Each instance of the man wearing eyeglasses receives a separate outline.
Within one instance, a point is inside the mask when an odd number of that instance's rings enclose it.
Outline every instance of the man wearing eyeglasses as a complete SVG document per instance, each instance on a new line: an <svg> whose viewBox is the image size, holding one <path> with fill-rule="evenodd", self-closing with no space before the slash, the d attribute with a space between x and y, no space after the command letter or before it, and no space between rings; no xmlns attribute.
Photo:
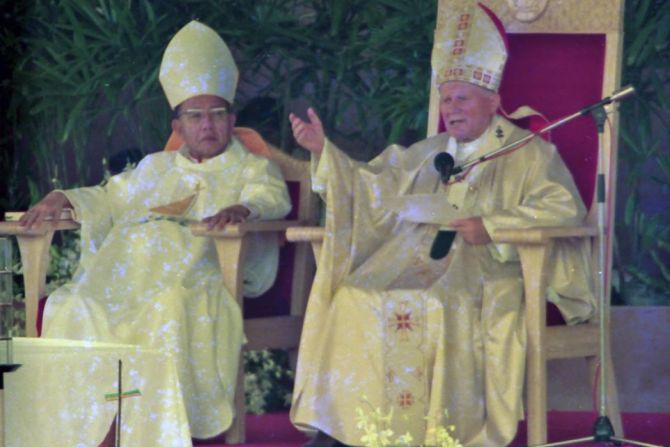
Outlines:
<svg viewBox="0 0 670 447"><path fill-rule="evenodd" d="M175 361L191 434L197 438L210 438L229 428L233 417L233 400L239 355L243 340L241 311L229 292L223 288L216 253L211 240L193 236L188 223L202 221L212 229L251 219L276 219L287 215L291 205L281 171L269 160L251 153L233 133L235 116L231 111L239 74L228 47L213 29L193 20L172 38L163 56L159 78L174 114L171 127L184 143L178 150L147 155L133 170L114 176L103 186L51 192L23 216L20 223L29 228L49 218L56 221L64 207L71 208L82 229L82 252L79 268L72 281L57 289L48 299L44 315L43 336L48 337L132 344L161 349L171 354ZM259 296L272 285L278 266L278 245L274 235L259 235L249 241L243 279L245 296ZM79 425L89 436L76 436L96 441L104 437L112 418L99 422L83 413ZM152 382L152 371L135 371L133 378L141 384L123 383L129 388ZM157 424L161 419L146 413L138 426ZM146 440L133 442L131 432L124 441L130 445L147 445ZM62 445L76 445L63 438ZM168 445L157 440L150 445ZM164 390L166 400L172 390Z"/></svg>
<svg viewBox="0 0 670 447"><path fill-rule="evenodd" d="M184 142L184 148L189 158L198 163L217 156L224 152L231 140L236 116L231 112L229 103L223 98L212 95L200 95L188 99L175 108L175 117L172 122L172 129ZM251 212L247 205L236 204L224 208L214 215L204 219L210 226L220 228L227 223L237 223L245 221L249 216Z"/></svg>

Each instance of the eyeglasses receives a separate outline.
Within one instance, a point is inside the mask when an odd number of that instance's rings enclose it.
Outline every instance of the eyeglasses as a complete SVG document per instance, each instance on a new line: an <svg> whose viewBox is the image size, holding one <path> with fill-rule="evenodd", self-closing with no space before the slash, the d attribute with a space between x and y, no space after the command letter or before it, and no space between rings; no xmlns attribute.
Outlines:
<svg viewBox="0 0 670 447"><path fill-rule="evenodd" d="M213 107L215 108L203 109L194 108L190 109L187 109L179 113L179 117L184 119L188 124L196 125L201 123L205 116L208 116L211 121L216 124L223 123L226 119L229 112L227 107Z"/></svg>

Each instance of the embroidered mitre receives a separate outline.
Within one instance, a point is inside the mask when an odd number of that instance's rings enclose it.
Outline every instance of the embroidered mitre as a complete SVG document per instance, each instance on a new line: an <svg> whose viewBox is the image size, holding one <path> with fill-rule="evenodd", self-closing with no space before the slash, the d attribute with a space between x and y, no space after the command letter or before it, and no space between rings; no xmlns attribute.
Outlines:
<svg viewBox="0 0 670 447"><path fill-rule="evenodd" d="M500 21L490 9L480 3L472 1L455 2L454 8L450 10L448 14L437 18L432 59L433 76L438 85L448 81L463 81L480 86L492 91L497 92L500 85L508 53L503 26Z"/></svg>
<svg viewBox="0 0 670 447"><path fill-rule="evenodd" d="M172 110L185 100L198 95L212 95L220 97L232 104L234 99L239 73L231 52L220 36L211 28L197 21L191 21L178 32L169 43L164 53L160 68L159 79Z"/></svg>

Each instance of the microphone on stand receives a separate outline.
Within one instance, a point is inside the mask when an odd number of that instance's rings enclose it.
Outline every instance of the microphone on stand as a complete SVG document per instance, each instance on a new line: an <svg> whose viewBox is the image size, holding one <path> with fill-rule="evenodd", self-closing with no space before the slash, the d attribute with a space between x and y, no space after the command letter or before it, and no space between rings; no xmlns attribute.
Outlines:
<svg viewBox="0 0 670 447"><path fill-rule="evenodd" d="M521 147L522 144L536 137L563 125L581 116L589 114L593 111L613 102L618 102L629 97L635 93L635 87L631 85L627 85L613 92L610 96L606 97L595 103L585 107L578 111L568 116L564 117L549 124L534 133L530 133L519 139L503 146L478 158L465 163L453 169L452 173L458 173L476 164L487 161L507 151Z"/></svg>
<svg viewBox="0 0 670 447"><path fill-rule="evenodd" d="M613 92L609 97L610 101L621 101L621 100L626 98L631 95L635 94L635 89L633 85L627 85Z"/></svg>
<svg viewBox="0 0 670 447"><path fill-rule="evenodd" d="M609 96L604 98L599 101L584 108L577 112L577 115L584 115L588 114L594 110L610 103L620 101L634 94L636 89L631 85L627 85L615 91Z"/></svg>
<svg viewBox="0 0 670 447"><path fill-rule="evenodd" d="M445 186L448 182L452 174L461 172L466 168L477 163L487 161L497 155L514 148L538 135L542 134L562 125L580 116L588 114L597 109L614 102L618 102L629 97L635 93L635 88L631 85L627 85L615 91L609 96L574 113L550 124L541 129L535 133L531 133L520 139L497 149L475 160L465 163L459 167L454 167L454 160L452 156L446 152L437 154L434 160L434 166L440 175L440 179ZM447 255L455 236L456 232L447 230L439 230L432 245L429 256L433 259L440 259ZM604 185L604 177L600 173L598 183ZM604 187L599 185L599 190L604 191ZM604 192L597 195L604 196Z"/></svg>
<svg viewBox="0 0 670 447"><path fill-rule="evenodd" d="M439 230L434 240L430 250L430 255L431 259L438 260L444 258L448 253L456 235L456 231L446 230ZM441 152L434 157L434 167L439 173L441 182L445 185L447 185L454 170L455 161L452 155L446 152Z"/></svg>
<svg viewBox="0 0 670 447"><path fill-rule="evenodd" d="M441 152L435 156L434 161L434 166L440 175L441 182L445 185L448 183L453 171L455 163L453 156L446 152Z"/></svg>

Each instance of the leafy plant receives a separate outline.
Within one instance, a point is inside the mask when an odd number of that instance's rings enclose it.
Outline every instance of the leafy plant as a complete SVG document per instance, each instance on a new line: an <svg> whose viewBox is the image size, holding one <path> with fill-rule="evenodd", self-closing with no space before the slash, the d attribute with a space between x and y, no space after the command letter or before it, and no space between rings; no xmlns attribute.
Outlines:
<svg viewBox="0 0 670 447"><path fill-rule="evenodd" d="M670 233L670 214L665 206L658 206L668 201L670 190L670 152L667 147L670 127L670 98L667 87L670 77L670 3L657 0L630 0L625 4L628 12L625 16L624 83L632 83L636 88L637 94L633 100L623 103L621 111L621 133L620 170L622 198L619 202L624 204L617 223L617 242L615 254L619 291L624 302L633 303L639 294L657 297L651 300L643 298L645 304L670 304Z"/></svg>
<svg viewBox="0 0 670 447"><path fill-rule="evenodd" d="M296 153L287 120L288 111L302 111L307 103L317 107L332 138L352 142L346 146L360 158L368 158L388 140L396 141L408 132L420 136L425 128L431 41L434 22L435 0L337 0L260 0L252 3L240 0L195 0L180 2L153 2L146 0L34 0L15 13L14 22L19 32L5 38L16 54L11 81L13 88L7 116L11 124L17 169L9 170L14 187L8 206L24 208L50 190L55 180L67 187L98 183L102 172L100 160L128 147L139 147L146 153L161 149L168 135L171 114L156 77L165 45L176 31L192 18L198 18L218 31L232 47L242 74L237 103L241 123L259 128L272 143Z"/></svg>
<svg viewBox="0 0 670 447"><path fill-rule="evenodd" d="M346 140L345 148L360 158L368 158L387 141L396 141L409 129L424 133L430 74L430 52L436 2L432 0L406 1L375 1L357 0L343 1L316 0L288 2L256 2L248 23L240 25L245 29L262 30L263 38L243 40L242 52L246 55L267 54L250 62L251 72L246 78L258 96L273 98L276 102L278 130L277 141L280 147L289 147L292 143L286 118L289 112L310 103L316 108L330 136L337 140Z"/></svg>
<svg viewBox="0 0 670 447"><path fill-rule="evenodd" d="M262 350L258 351L244 351L245 373L244 381L245 389L245 395L247 411L257 414L261 414L268 411L286 410L290 407L293 379L293 372L288 366L288 357L285 351L275 350Z"/></svg>
<svg viewBox="0 0 670 447"><path fill-rule="evenodd" d="M84 1L65 0L57 2L36 0L19 19L25 32L21 35L21 46L25 53L14 68L15 93L8 113L13 120L18 162L25 177L32 202L45 193L55 180L68 187L98 182L100 173L100 159L109 153L112 135L120 130L120 125L135 145L152 147L156 133L166 134L170 113L156 83L157 69L165 42L164 35L174 31L174 26L155 14L150 2Z"/></svg>
<svg viewBox="0 0 670 447"><path fill-rule="evenodd" d="M153 2L146 0L33 0L29 2L0 1L12 27L2 28L3 56L8 55L2 83L8 129L3 135L13 136L0 141L3 148L2 171L7 174L8 194L2 197L8 209L24 209L53 188L98 184L104 176L105 160L126 147L139 147L146 153L161 148L168 135L171 112L157 81L159 63L168 40L193 17L215 28L231 46L242 72L237 104L239 123L257 128L274 144L298 155L286 118L289 111L302 112L308 103L318 110L332 138L349 142L342 145L359 158L368 158L388 141L396 141L408 133L420 139L425 129L431 46L436 0L337 0L262 0L251 2L239 0L188 0L180 2ZM246 354L248 405L252 412L287 406L290 393L290 374L280 353L263 352ZM66 236L52 249L48 288L52 289L70 277L77 257L77 238Z"/></svg>

